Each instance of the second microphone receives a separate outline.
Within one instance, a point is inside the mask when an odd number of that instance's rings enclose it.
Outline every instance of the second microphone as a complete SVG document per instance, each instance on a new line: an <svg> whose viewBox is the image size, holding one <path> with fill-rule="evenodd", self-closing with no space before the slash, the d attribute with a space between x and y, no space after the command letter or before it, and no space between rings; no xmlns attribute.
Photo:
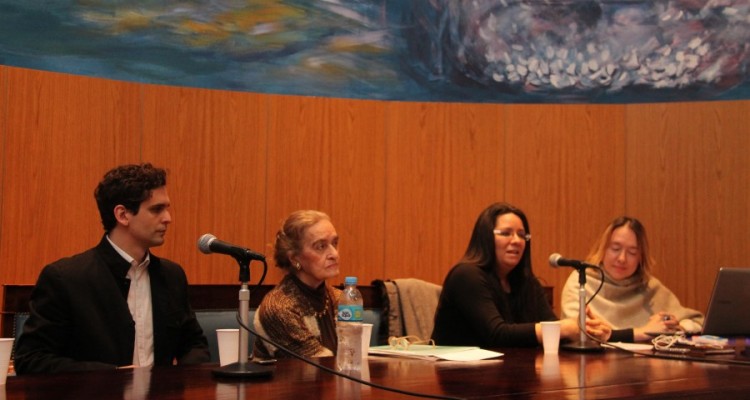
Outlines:
<svg viewBox="0 0 750 400"><path fill-rule="evenodd" d="M215 253L229 255L238 260L245 261L257 260L260 261L265 261L265 256L259 253L253 251L246 248L234 245L220 240L210 233L206 233L199 238L198 243L198 247L200 251L206 254Z"/></svg>
<svg viewBox="0 0 750 400"><path fill-rule="evenodd" d="M553 253L549 258L549 263L553 268L566 267L572 267L577 269L594 268L599 268L596 266L579 260L569 259L563 258L559 253Z"/></svg>

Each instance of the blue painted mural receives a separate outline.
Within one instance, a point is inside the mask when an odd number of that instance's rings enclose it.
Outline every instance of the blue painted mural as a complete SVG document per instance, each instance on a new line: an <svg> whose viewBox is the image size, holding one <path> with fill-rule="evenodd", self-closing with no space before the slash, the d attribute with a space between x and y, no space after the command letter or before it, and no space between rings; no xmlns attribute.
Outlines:
<svg viewBox="0 0 750 400"><path fill-rule="evenodd" d="M0 0L0 64L139 82L266 93L391 100L520 103L610 103L750 99L750 0L283 0L78 0Z"/></svg>

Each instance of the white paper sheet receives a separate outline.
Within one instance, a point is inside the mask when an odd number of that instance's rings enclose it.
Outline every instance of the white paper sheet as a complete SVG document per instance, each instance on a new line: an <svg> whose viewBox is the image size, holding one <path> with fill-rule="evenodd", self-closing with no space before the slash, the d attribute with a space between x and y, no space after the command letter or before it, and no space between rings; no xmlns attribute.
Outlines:
<svg viewBox="0 0 750 400"><path fill-rule="evenodd" d="M453 361L474 361L500 357L505 354L482 349L472 349L474 350L469 350L438 355L437 357L444 360Z"/></svg>
<svg viewBox="0 0 750 400"><path fill-rule="evenodd" d="M414 345L405 350L392 348L387 346L376 346L370 347L369 354L374 355L379 355L432 360L467 361L474 361L503 356L503 354L470 346L442 346Z"/></svg>
<svg viewBox="0 0 750 400"><path fill-rule="evenodd" d="M617 342L613 342L610 344L603 344L604 347L613 348L621 348L625 350L636 351L640 351L651 350L653 349L653 345L649 343L648 344L644 343L633 343Z"/></svg>

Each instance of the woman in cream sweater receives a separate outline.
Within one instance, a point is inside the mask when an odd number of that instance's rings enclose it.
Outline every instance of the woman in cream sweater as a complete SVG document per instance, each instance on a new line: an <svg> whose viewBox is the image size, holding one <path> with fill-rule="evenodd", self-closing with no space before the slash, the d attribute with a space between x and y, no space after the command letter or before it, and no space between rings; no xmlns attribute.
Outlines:
<svg viewBox="0 0 750 400"><path fill-rule="evenodd" d="M610 223L592 249L586 261L591 264L600 266L604 276L604 283L599 293L588 305L590 311L611 325L613 330L609 341L616 342L646 341L650 339L649 333L683 330L690 332L700 331L703 321L703 316L700 312L682 306L676 296L656 278L651 275L650 269L654 263L649 254L649 247L645 229L639 220L624 216L616 219ZM566 282L562 294L562 318L577 318L579 310L579 293L578 272L573 272ZM587 277L585 288L587 302L601 284L601 275L598 269L586 269Z"/></svg>

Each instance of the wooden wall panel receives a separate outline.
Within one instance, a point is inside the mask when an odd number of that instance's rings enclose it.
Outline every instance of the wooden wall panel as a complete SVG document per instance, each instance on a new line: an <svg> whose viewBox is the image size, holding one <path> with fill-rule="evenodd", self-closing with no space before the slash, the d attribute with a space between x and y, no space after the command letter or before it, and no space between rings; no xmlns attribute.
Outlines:
<svg viewBox="0 0 750 400"><path fill-rule="evenodd" d="M385 278L418 278L440 284L449 270L460 258L466 249L476 217L488 204L502 199L504 187L503 119L505 115L503 106L495 105L428 103L391 103L388 107L388 122L386 164L386 177L387 189L385 231Z"/></svg>
<svg viewBox="0 0 750 400"><path fill-rule="evenodd" d="M266 221L266 166L268 135L267 129L268 98L256 94L144 85L143 111L144 115L143 160L169 169L168 188L172 205L173 222L163 248L153 250L157 254L171 258L183 265L191 282L202 283L234 283L239 281L239 268L234 259L225 255L200 253L196 243L202 234L211 233L221 240L247 247L261 253L267 252L264 228ZM262 263L254 261L251 265L251 283L257 283L262 271Z"/></svg>
<svg viewBox="0 0 750 400"><path fill-rule="evenodd" d="M7 116L9 111L8 90L8 80L9 68L0 64L0 166L5 165L5 156L6 150L5 145L8 127L8 120ZM9 281L9 276L18 274L20 268L8 265L2 263L2 259L0 259L0 285ZM0 253L2 250L2 220L3 200L4 174L0 173ZM0 289L0 302L4 301L4 291Z"/></svg>
<svg viewBox="0 0 750 400"><path fill-rule="evenodd" d="M96 185L105 172L116 164L139 161L138 86L133 84L7 67L4 72L7 79L5 94L8 104L4 122L4 156L2 174L2 211L0 215L0 273L4 283L33 283L44 265L64 256L83 251L97 244L103 232L93 194Z"/></svg>
<svg viewBox="0 0 750 400"><path fill-rule="evenodd" d="M8 90L8 74L9 68L2 65L0 65L0 166L4 165L5 157L5 145L8 127L8 120L7 116L9 111ZM0 171L0 193L2 195L4 176ZM2 216L3 196L0 195L0 222ZM0 270L0 283L4 282L4 272ZM2 294L0 294L0 299L2 299ZM1 269L9 269L7 268L0 268Z"/></svg>
<svg viewBox="0 0 750 400"><path fill-rule="evenodd" d="M747 236L750 231L750 130L750 101L737 102L686 103L666 104L628 105L627 110L627 208L630 213L640 218L647 228L654 257L658 263L654 272L686 305L705 311L716 271L722 266L748 267L746 252L748 246Z"/></svg>
<svg viewBox="0 0 750 400"><path fill-rule="evenodd" d="M8 72L9 68L2 65L0 65L0 165L2 165L4 158L4 145L7 128L7 116L9 103L7 98L8 94ZM2 176L0 176L0 191L2 188L1 186L2 182ZM0 198L0 211L2 206L2 198Z"/></svg>
<svg viewBox="0 0 750 400"><path fill-rule="evenodd" d="M750 220L750 126L748 101L674 104L614 105L507 105L388 102L281 96L143 85L0 66L0 195L0 283L34 283L42 265L93 246L102 233L92 193L103 173L114 165L148 160L171 170L169 187L175 221L159 254L184 264L192 283L235 283L238 271L231 257L199 254L195 244L200 235L207 232L271 256L274 235L284 216L299 208L316 208L328 212L341 236L342 276L356 273L365 284L376 278L415 277L438 283L464 252L476 215L491 202L505 200L524 208L532 222L534 271L558 292L569 272L550 269L546 261L551 252L582 258L605 225L618 214L629 213L645 221L659 265L655 272L688 305L704 310L716 269L721 265L744 266ZM281 276L269 259L269 283L277 283Z"/></svg>
<svg viewBox="0 0 750 400"><path fill-rule="evenodd" d="M624 177L625 155L624 106L564 105L509 105L507 113L507 137L503 149L504 157L505 199L524 210L528 217L532 233L532 263L535 274L545 283L555 287L555 307L559 311L559 295L571 269L552 269L547 261L551 253L559 253L566 257L579 259L585 257L591 246L607 223L624 211L625 182Z"/></svg>
<svg viewBox="0 0 750 400"><path fill-rule="evenodd" d="M317 209L325 212L330 216L340 238L340 283L349 275L356 275L364 284L383 275L383 265L385 177L385 138L384 133L385 107L383 102L297 97L272 96L268 153L267 224L265 228L267 242L271 245L283 220L292 212L299 209ZM269 263L270 282L278 282L282 275L274 263Z"/></svg>

